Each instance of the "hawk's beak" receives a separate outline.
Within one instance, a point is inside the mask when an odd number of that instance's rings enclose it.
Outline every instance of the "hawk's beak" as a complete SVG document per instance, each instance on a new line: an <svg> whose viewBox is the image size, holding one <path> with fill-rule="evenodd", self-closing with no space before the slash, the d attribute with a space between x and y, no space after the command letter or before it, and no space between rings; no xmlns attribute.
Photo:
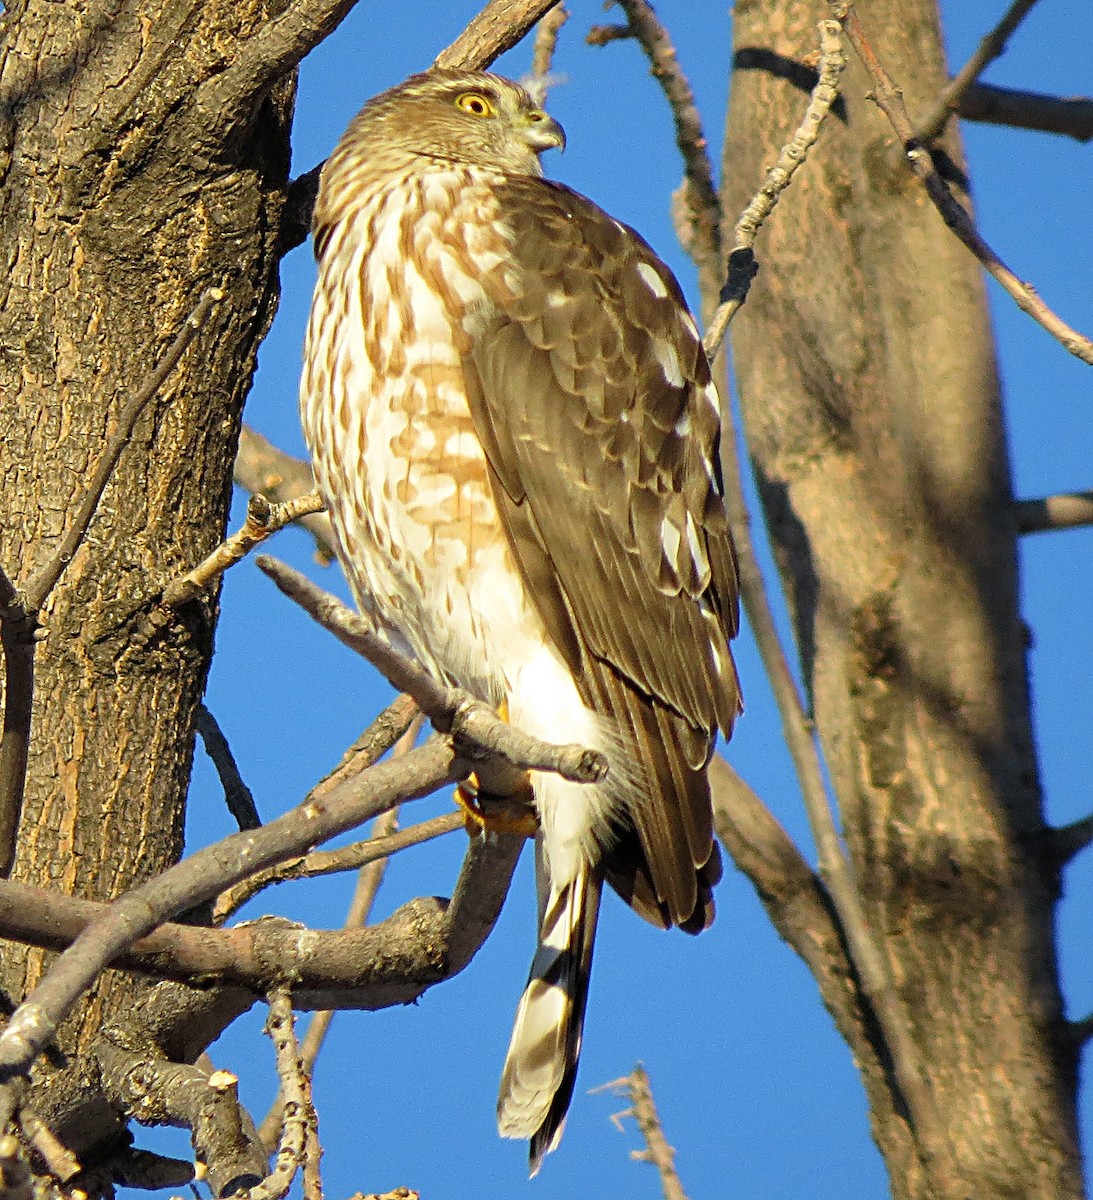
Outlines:
<svg viewBox="0 0 1093 1200"><path fill-rule="evenodd" d="M566 141L564 130L558 122L541 110L533 109L525 113L526 130L525 137L528 144L537 154L552 148L565 149Z"/></svg>

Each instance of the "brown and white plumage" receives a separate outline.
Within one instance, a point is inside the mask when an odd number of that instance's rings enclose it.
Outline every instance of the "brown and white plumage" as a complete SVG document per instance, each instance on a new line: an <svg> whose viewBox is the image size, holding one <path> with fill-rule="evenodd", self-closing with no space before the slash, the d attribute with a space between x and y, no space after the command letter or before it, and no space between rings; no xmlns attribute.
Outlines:
<svg viewBox="0 0 1093 1200"><path fill-rule="evenodd" d="M531 1138L532 1170L558 1139L573 1089L601 889L604 879L648 921L697 932L710 923L720 862L713 836L706 767L717 730L731 731L740 694L727 642L737 629L737 579L718 475L719 413L699 335L672 274L638 235L568 188L542 179L537 155L563 141L560 129L517 84L487 74L439 71L413 78L367 104L325 166L314 221L320 271L309 329L301 396L305 430L338 537L341 558L360 603L392 638L439 675L496 704L505 701L512 722L544 740L592 745L607 755L610 773L594 788L536 775L540 942L514 1028L497 1107L502 1135Z"/></svg>

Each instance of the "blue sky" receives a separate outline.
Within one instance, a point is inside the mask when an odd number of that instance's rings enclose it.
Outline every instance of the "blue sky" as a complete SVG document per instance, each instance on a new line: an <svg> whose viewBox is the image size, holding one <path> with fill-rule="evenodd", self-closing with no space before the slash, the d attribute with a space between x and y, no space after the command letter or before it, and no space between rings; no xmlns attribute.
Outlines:
<svg viewBox="0 0 1093 1200"><path fill-rule="evenodd" d="M654 1170L627 1157L640 1143L632 1125L621 1135L608 1120L624 1103L586 1091L644 1062L690 1198L879 1197L888 1193L883 1165L869 1138L864 1097L849 1055L820 1005L812 978L772 932L747 882L730 867L719 890L717 925L698 939L655 932L612 899L603 908L579 1084L563 1146L528 1185L524 1146L497 1139L493 1111L497 1079L533 946L533 883L527 854L497 930L469 970L408 1009L338 1016L315 1079L328 1196L409 1186L431 1198L488 1200L525 1194L548 1200L581 1194L615 1198L660 1195ZM392 695L382 680L298 614L250 563L229 573L208 697L266 818L294 804ZM547 158L547 170L642 231L693 294L693 274L671 231L667 197L680 178L666 105L633 43L586 49L583 31L605 18L598 3L572 3L556 66L566 79L548 103L568 131L569 150ZM1089 233L1090 148L1058 137L964 126L981 229L998 252L1075 326L1093 331L1093 250ZM1037 729L1049 815L1060 823L1085 814L1093 768L1090 605L1091 530L1029 537L1023 548L1023 606L1031 631ZM341 29L303 64L294 147L294 173L323 159L364 99L427 65L477 8L472 2L380 4L363 0ZM1030 496L1089 487L1093 448L1089 372L996 291L991 299L999 342L1018 495ZM1073 48L1093 44L1093 14L1085 0L1055 0L1034 10L987 81L1067 95L1093 92L1087 57ZM280 446L302 454L295 404L301 342L314 274L309 246L284 260L282 308L263 352L246 419ZM810 843L773 707L747 630L735 646L749 704L729 756L812 857ZM730 16L723 5L663 0L659 6L697 93L712 146L721 140L730 56ZM1088 936L1093 870L1089 856L1070 870L1060 917L1064 977L1072 1015L1093 1010L1093 975ZM381 917L415 894L449 894L465 847L458 835L396 858L377 905ZM259 1033L264 1013L257 1010L212 1048L213 1060L240 1073L245 1099L260 1119L274 1088L270 1049ZM318 927L340 925L352 884L349 878L280 888L247 915L274 909ZM198 754L188 837L194 847L231 831L214 774ZM1004 5L968 0L944 5L951 64L962 63ZM307 537L288 531L271 548L344 596L337 570L314 567ZM500 68L519 76L531 58L527 45L510 53ZM442 795L416 805L404 823L450 807Z"/></svg>

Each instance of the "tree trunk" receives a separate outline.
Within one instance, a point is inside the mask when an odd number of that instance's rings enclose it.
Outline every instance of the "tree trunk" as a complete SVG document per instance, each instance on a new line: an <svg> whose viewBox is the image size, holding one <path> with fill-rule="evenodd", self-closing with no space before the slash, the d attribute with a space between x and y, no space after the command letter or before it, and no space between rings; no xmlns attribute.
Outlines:
<svg viewBox="0 0 1093 1200"><path fill-rule="evenodd" d="M1047 847L1030 722L1024 632L1017 606L1016 530L992 341L980 268L946 227L904 162L888 123L866 96L870 83L855 60L844 74L843 97L756 249L762 269L733 332L733 353L745 426L848 848L871 927L883 945L900 1004L952 1145L954 1198L1081 1196L1075 1113L1076 1061L1057 986L1052 920L1059 879ZM725 157L726 213L737 214L799 121L814 74L816 5L783 1L735 8L736 55ZM934 3L870 4L861 13L874 46L904 92L913 119L926 111L947 79ZM835 1012L863 1070L875 1134L900 1199L931 1196L900 1106L861 1015ZM943 173L966 201L965 162L954 127L936 157Z"/></svg>
<svg viewBox="0 0 1093 1200"><path fill-rule="evenodd" d="M81 544L43 610L44 637L36 648L32 741L13 877L87 897L110 898L179 857L195 718L212 648L214 606L192 605L164 620L154 606L161 585L212 549L223 531L242 405L257 349L276 308L278 223L287 175L292 85L269 86L238 119L212 110L212 89L275 4L240 0L230 6L97 0L66 4L29 0L5 6L0 76L4 121L0 134L0 289L0 428L4 518L0 532L0 565L20 585L55 552L124 403L147 378L207 286L220 286L226 296L138 422ZM58 1134L80 1154L120 1129L78 1057L112 1014L133 1003L135 981L111 973L87 999L60 1039L61 1053L39 1068L39 1106ZM44 953L5 943L0 968L5 1004L18 1002L42 974ZM87 1074L81 1098L45 1080L61 1068Z"/></svg>

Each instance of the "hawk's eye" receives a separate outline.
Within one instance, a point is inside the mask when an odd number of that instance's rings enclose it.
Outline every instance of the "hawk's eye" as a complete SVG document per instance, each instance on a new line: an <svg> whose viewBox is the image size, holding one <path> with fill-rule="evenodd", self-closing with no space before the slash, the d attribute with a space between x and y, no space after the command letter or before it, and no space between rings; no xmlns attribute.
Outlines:
<svg viewBox="0 0 1093 1200"><path fill-rule="evenodd" d="M454 102L456 107L469 114L480 117L496 116L496 109L490 98L479 92L467 92L458 96Z"/></svg>

